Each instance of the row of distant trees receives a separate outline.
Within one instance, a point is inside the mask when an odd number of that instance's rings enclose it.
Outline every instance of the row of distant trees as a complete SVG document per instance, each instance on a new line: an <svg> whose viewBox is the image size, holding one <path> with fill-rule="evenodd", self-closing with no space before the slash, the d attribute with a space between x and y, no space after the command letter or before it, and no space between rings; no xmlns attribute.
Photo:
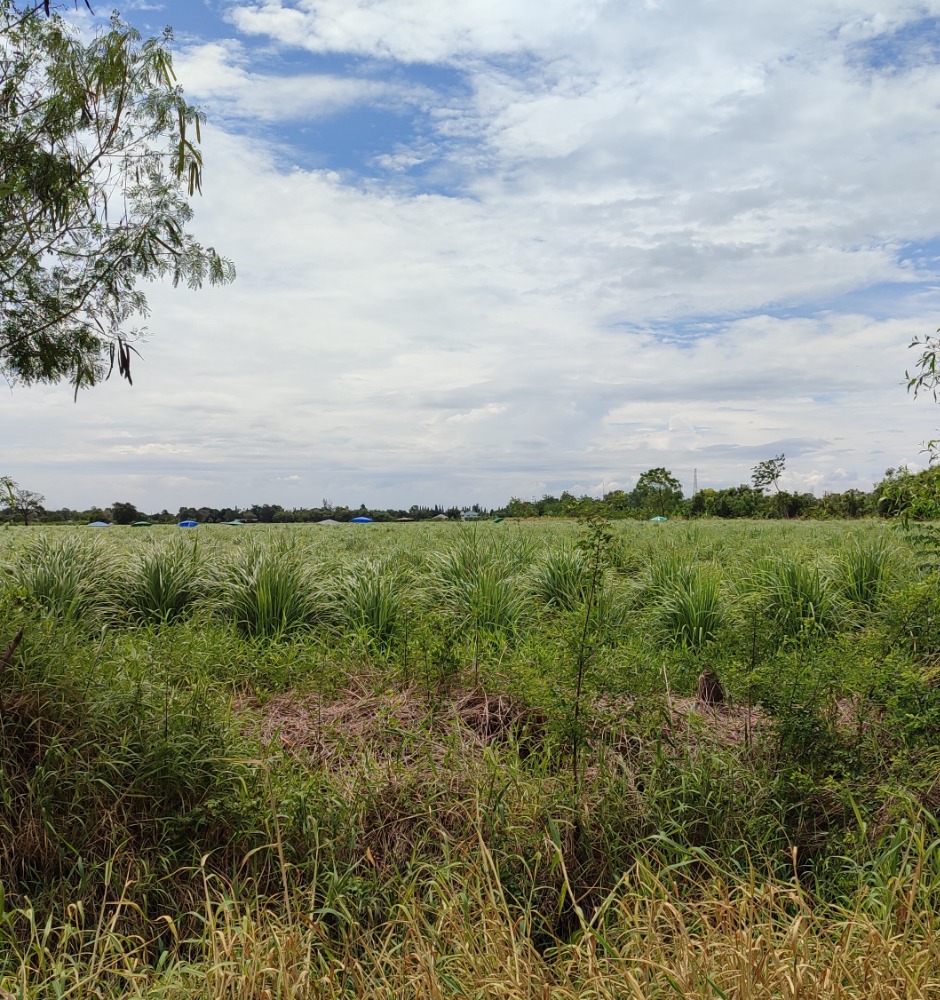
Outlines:
<svg viewBox="0 0 940 1000"><path fill-rule="evenodd" d="M883 479L869 491L850 489L843 492L826 492L820 498L809 492L790 492L780 488L779 481L785 469L785 456L781 454L754 466L750 483L721 489L705 488L686 498L680 483L670 471L661 467L643 472L632 491L616 490L605 493L601 499L585 495L578 497L568 492L555 496L546 494L540 499L525 500L513 497L501 513L511 517L564 517L596 514L613 518L688 517L744 518L827 518L848 519L879 516L893 517L904 511L910 516L924 520L940 519L940 467L935 465L914 474L905 468L888 469Z"/></svg>
<svg viewBox="0 0 940 1000"><path fill-rule="evenodd" d="M43 495L25 489L8 477L0 477L0 521L27 523L89 523L97 520L126 526L144 520L156 523L175 523L190 519L205 523L221 523L237 520L261 523L315 522L327 519L344 522L359 516L367 516L376 521L393 521L406 518L413 521L427 520L444 515L449 519L459 520L468 515L481 516L490 513L477 504L470 508L414 505L407 509L370 509L361 504L358 508L332 504L327 499L318 507L289 509L277 504L257 504L242 508L223 508L182 506L175 513L164 509L158 512L145 512L130 502L114 502L108 507L46 509Z"/></svg>
<svg viewBox="0 0 940 1000"><path fill-rule="evenodd" d="M381 509L335 505L325 498L319 507L286 508L277 504L256 504L244 508L180 507L175 513L167 510L146 513L130 502L114 502L110 507L75 510L67 508L45 509L42 495L22 488L11 479L0 477L0 519L25 523L86 523L97 520L126 525L142 519L165 524L190 519L205 523L219 523L236 520L264 523L318 522L329 518L343 523L363 514L376 521L427 520L444 515L456 521L468 516L503 516L511 518L601 516L612 518L689 517L740 518L854 518L905 515L920 520L940 520L940 467L935 465L914 474L903 468L888 469L883 479L870 491L828 492L819 497L811 493L783 491L778 485L785 468L785 456L781 455L754 466L750 483L721 489L703 489L686 498L681 484L669 470L661 467L643 472L632 491L610 490L600 498L563 492L558 496L546 494L539 499L524 500L514 496L502 509L488 510L476 504L471 507L413 505L407 509Z"/></svg>

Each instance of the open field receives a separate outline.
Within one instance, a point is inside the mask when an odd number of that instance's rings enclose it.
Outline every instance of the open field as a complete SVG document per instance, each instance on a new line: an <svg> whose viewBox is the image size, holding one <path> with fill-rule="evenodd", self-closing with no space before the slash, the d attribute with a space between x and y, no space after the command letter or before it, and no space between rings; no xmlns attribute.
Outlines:
<svg viewBox="0 0 940 1000"><path fill-rule="evenodd" d="M880 522L734 522L301 525L0 530L0 997L515 997L940 997L940 824L940 589L904 535ZM724 696L712 705L696 697L703 674Z"/></svg>

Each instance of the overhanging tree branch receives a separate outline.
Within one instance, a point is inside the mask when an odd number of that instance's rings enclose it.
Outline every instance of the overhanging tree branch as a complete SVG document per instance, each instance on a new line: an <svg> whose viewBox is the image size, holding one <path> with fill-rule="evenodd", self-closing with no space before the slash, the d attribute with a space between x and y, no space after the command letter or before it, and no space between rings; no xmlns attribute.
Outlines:
<svg viewBox="0 0 940 1000"><path fill-rule="evenodd" d="M235 267L213 248L203 246L184 230L193 215L187 199L202 190L202 155L191 137L200 142L202 114L185 100L173 74L169 34L142 42L138 33L115 14L108 27L86 44L44 3L24 7L15 0L0 0L0 374L23 383L69 379L77 388L106 378L117 349L119 375L130 380L127 325L135 315L147 315L146 298L137 286L140 278L167 277L195 288L232 281ZM116 195L123 210L115 219L110 207Z"/></svg>

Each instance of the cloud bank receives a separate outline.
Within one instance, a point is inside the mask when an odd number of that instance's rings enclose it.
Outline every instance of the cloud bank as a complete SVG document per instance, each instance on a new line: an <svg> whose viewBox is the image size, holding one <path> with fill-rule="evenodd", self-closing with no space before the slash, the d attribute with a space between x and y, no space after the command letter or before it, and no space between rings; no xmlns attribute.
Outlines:
<svg viewBox="0 0 940 1000"><path fill-rule="evenodd" d="M867 488L890 465L924 461L918 447L939 422L927 403L911 403L900 384L911 338L937 327L940 241L934 168L940 127L936 5L831 2L790 10L771 3L734 4L469 2L445 10L403 0L229 3L181 34L177 70L186 93L208 108L205 196L197 203L196 232L237 261L236 285L194 293L152 286L150 332L133 390L113 383L72 401L67 388L16 389L4 397L3 471L46 494L53 506L127 499L146 507L274 501L284 503L494 503L566 488L629 488L644 469L665 464L690 488L694 468L701 486L737 484L761 458L786 451L789 488Z"/></svg>

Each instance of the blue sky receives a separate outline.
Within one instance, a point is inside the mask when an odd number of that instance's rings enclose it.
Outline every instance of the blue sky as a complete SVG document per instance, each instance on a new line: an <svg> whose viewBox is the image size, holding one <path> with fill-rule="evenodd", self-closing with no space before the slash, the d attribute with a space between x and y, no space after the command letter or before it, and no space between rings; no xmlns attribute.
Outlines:
<svg viewBox="0 0 940 1000"><path fill-rule="evenodd" d="M512 495L629 489L644 469L666 465L689 488L738 484L759 459L786 451L790 489L869 488L889 465L924 464L920 448L940 422L932 403L909 400L901 384L912 339L940 326L940 208L936 172L940 142L940 3L825 0L797 7L761 0L743 7L728 0L467 0L459 5L400 0L152 0L117 7L147 35L174 26L176 74L188 97L206 110L204 195L195 203L194 232L236 260L238 279L232 287L195 292L148 287L152 312L133 388L113 382L72 399L67 385L5 392L0 471L43 493L54 507L129 500L145 508L253 503L407 505L417 502L501 504Z"/></svg>

